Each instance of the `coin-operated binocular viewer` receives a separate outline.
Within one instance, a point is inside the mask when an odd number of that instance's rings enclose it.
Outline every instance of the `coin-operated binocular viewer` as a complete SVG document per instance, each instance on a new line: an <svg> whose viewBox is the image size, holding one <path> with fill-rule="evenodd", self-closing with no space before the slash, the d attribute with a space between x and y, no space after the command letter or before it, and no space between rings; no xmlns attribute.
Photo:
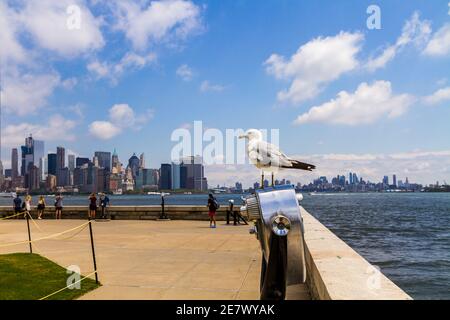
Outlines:
<svg viewBox="0 0 450 320"><path fill-rule="evenodd" d="M242 214L247 214L249 221L254 221L254 226L249 232L255 234L260 243L262 252L262 259L260 288L262 300L285 300L287 286L306 282L306 272L304 234L304 227L300 209L299 202L303 198L301 194L296 194L294 186L276 186L255 191L252 195L245 198L243 207L241 209Z"/></svg>

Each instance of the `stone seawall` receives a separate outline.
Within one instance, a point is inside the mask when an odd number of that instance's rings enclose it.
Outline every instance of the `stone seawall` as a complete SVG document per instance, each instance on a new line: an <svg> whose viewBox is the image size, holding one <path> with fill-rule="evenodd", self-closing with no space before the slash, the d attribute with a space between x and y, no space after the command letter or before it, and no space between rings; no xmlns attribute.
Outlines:
<svg viewBox="0 0 450 320"><path fill-rule="evenodd" d="M154 220L160 217L161 210L161 206L112 206L107 209L111 219L124 220ZM197 206L165 205L165 211L169 219L178 220L209 220L208 211L207 206ZM87 219L88 213L88 206L66 206L63 208L62 217L64 219ZM217 212L216 220L221 221L226 220L226 212L229 207L221 206ZM55 218L55 207L46 207L44 214L44 218ZM0 217L13 214L13 209L10 207L0 207ZM37 211L34 207L31 213L33 217L37 217ZM98 217L102 214L99 208L96 213ZM233 209L239 211L239 207L237 206Z"/></svg>

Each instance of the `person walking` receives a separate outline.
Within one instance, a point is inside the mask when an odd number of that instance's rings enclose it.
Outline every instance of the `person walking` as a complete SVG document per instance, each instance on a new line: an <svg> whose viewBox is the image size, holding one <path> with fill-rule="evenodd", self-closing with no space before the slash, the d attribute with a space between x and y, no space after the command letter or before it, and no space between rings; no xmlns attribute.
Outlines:
<svg viewBox="0 0 450 320"><path fill-rule="evenodd" d="M55 207L56 219L61 219L62 215L63 205L63 198L61 194L60 193L56 196L55 201Z"/></svg>
<svg viewBox="0 0 450 320"><path fill-rule="evenodd" d="M219 205L217 201L213 195L211 194L209 194L207 208L208 206L209 211L208 213L210 220L210 228L216 228L216 220L215 218L217 209L219 208Z"/></svg>
<svg viewBox="0 0 450 320"><path fill-rule="evenodd" d="M102 193L100 197L101 216L102 219L106 219L107 217L107 208L109 205L109 198L106 194Z"/></svg>
<svg viewBox="0 0 450 320"><path fill-rule="evenodd" d="M97 207L97 199L95 193L92 193L89 198L90 203L89 204L89 218L91 219L95 219Z"/></svg>
<svg viewBox="0 0 450 320"><path fill-rule="evenodd" d="M36 219L41 220L42 218L42 216L44 212L46 205L45 199L44 196L41 195L38 201L37 209L38 213L38 218Z"/></svg>

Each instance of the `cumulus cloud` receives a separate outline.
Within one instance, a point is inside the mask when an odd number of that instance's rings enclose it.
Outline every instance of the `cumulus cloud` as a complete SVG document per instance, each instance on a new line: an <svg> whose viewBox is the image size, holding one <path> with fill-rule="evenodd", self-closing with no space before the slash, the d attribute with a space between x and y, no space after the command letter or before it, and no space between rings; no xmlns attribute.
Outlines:
<svg viewBox="0 0 450 320"><path fill-rule="evenodd" d="M0 56L2 65L5 65L10 62L25 62L28 55L26 51L22 46L18 40L17 35L20 30L20 23L18 17L18 13L14 10L8 7L6 3L0 0L0 42L2 46L2 50Z"/></svg>
<svg viewBox="0 0 450 320"><path fill-rule="evenodd" d="M144 50L152 43L174 40L181 40L192 34L202 30L201 13L201 8L191 1L181 0L173 0L169 1L151 1L149 4L145 2L138 3L131 1L116 1L114 8L117 20L115 28L123 31L136 50Z"/></svg>
<svg viewBox="0 0 450 320"><path fill-rule="evenodd" d="M106 78L110 80L113 84L117 84L119 78L125 71L138 70L143 68L151 64L156 61L157 58L155 53L151 53L144 55L140 55L133 52L128 52L123 56L119 62L115 63L111 63L104 61L94 60L90 62L87 66L87 70L94 75L96 79Z"/></svg>
<svg viewBox="0 0 450 320"><path fill-rule="evenodd" d="M2 129L2 147L15 147L18 145L23 144L24 135L31 133L34 138L47 141L71 141L75 140L75 136L73 130L76 126L76 122L72 120L67 119L60 115L54 115L48 119L47 123L44 122L35 124L26 122L22 123L8 125Z"/></svg>
<svg viewBox="0 0 450 320"><path fill-rule="evenodd" d="M446 87L438 90L432 94L423 98L424 103L428 105L435 105L445 101L449 101L450 99L450 87Z"/></svg>
<svg viewBox="0 0 450 320"><path fill-rule="evenodd" d="M176 71L176 75L185 81L189 81L192 80L194 73L193 75L193 70L186 64L182 64Z"/></svg>
<svg viewBox="0 0 450 320"><path fill-rule="evenodd" d="M300 102L311 99L318 95L325 86L330 82L337 79L342 75L355 69L359 64L357 59L357 55L360 51L362 42L364 37L361 33L353 33L341 32L337 35L332 37L322 37L316 38L303 45L288 59L277 54L272 54L265 62L266 70L269 74L274 75L277 79L292 80L289 88L278 92L278 100L284 102L300 103Z"/></svg>
<svg viewBox="0 0 450 320"><path fill-rule="evenodd" d="M306 184L321 176L326 176L330 180L337 175L346 175L350 172L355 172L366 181L378 182L382 180L383 176L396 174L398 179L404 181L407 176L411 182L429 184L448 179L450 172L450 150L426 151L417 151L387 154L326 154L290 155L294 158L314 164L318 167L314 172L308 172L292 170L281 171L277 174L276 179L287 179L294 183L300 182ZM213 165L205 167L205 173L211 185L224 184L231 186L237 181L243 182L245 186L252 186L254 182L259 181L260 171L251 165Z"/></svg>
<svg viewBox="0 0 450 320"><path fill-rule="evenodd" d="M374 71L385 66L389 62L394 59L399 51L408 45L412 44L418 47L420 47L427 43L432 30L430 21L424 20L420 20L420 16L418 12L415 12L409 20L405 22L401 34L394 45L391 45L384 49L382 53L379 56L370 58L365 67L370 71Z"/></svg>
<svg viewBox="0 0 450 320"><path fill-rule="evenodd" d="M99 49L103 47L105 42L102 35L100 28L101 21L93 16L88 7L84 5L83 1L65 0L56 1L50 0L41 0L37 1L27 1L25 6L20 13L20 20L25 29L33 36L33 39L39 47L55 52L65 57L73 57L83 53ZM72 19L78 19L79 16L79 22Z"/></svg>
<svg viewBox="0 0 450 320"><path fill-rule="evenodd" d="M423 52L425 55L432 56L444 56L450 54L450 23L447 23L442 27L433 35L431 40L428 43L426 47Z"/></svg>
<svg viewBox="0 0 450 320"><path fill-rule="evenodd" d="M94 121L89 126L89 130L90 134L100 139L107 140L112 138L122 133L123 130L129 128L135 130L139 130L143 128L141 127L154 117L154 113L152 109L148 109L145 113L137 115L131 107L127 104L115 104L109 110L109 121Z"/></svg>
<svg viewBox="0 0 450 320"><path fill-rule="evenodd" d="M407 94L396 95L392 94L391 83L387 81L377 81L370 85L362 82L354 93L349 93L345 91L338 93L337 97L321 105L312 107L309 111L299 116L295 121L296 124L303 124L313 122L319 122L346 125L355 125L371 123L385 116L389 118L395 118L405 113L414 100L413 97Z"/></svg>
<svg viewBox="0 0 450 320"><path fill-rule="evenodd" d="M28 74L8 74L4 76L1 92L1 98L4 109L7 113L14 113L21 116L31 113L46 105L47 99L53 92L56 87L60 85L60 79L58 74L41 74L39 75L26 73Z"/></svg>
<svg viewBox="0 0 450 320"><path fill-rule="evenodd" d="M222 92L224 89L225 91L225 86L217 84L213 84L206 80L202 82L200 86L200 91L203 92Z"/></svg>

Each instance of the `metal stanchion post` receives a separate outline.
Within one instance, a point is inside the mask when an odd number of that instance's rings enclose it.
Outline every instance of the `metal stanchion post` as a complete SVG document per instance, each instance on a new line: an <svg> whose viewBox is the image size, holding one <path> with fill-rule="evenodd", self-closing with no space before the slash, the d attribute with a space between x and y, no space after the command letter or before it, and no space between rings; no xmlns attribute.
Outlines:
<svg viewBox="0 0 450 320"><path fill-rule="evenodd" d="M29 245L30 254L34 253L32 251L31 234L29 220L29 214L27 210L26 212L26 217L28 233Z"/></svg>
<svg viewBox="0 0 450 320"><path fill-rule="evenodd" d="M96 261L96 257L95 252L93 235L92 226L92 221L90 217L88 218L89 222L89 229L90 233L91 245L92 250L93 260L95 275L95 280L97 284L99 283L98 278L97 268Z"/></svg>

